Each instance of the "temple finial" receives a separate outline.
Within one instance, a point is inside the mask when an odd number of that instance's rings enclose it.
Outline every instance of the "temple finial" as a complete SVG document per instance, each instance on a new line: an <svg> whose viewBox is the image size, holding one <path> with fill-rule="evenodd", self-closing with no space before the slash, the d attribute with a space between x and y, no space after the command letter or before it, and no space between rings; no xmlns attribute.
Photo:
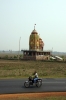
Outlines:
<svg viewBox="0 0 66 100"><path fill-rule="evenodd" d="M35 25L37 24L34 24L34 31L35 29Z"/></svg>

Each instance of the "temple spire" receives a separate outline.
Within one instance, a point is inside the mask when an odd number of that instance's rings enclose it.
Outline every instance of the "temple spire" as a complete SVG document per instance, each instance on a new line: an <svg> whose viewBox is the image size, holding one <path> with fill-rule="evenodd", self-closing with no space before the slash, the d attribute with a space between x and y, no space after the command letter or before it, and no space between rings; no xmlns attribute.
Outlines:
<svg viewBox="0 0 66 100"><path fill-rule="evenodd" d="M34 24L34 31L35 29L35 25L37 24Z"/></svg>

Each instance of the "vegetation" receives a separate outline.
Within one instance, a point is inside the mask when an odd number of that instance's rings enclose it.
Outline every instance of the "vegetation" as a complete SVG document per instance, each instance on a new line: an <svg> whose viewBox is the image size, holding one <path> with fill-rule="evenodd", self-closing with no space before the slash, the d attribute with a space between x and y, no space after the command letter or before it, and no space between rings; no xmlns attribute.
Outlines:
<svg viewBox="0 0 66 100"><path fill-rule="evenodd" d="M32 74L36 69L37 73L38 71L39 77L48 78L57 78L66 77L66 63L62 62L51 62L37 61L26 61L12 60L0 60L0 78L24 78L30 76L28 75L32 75Z"/></svg>
<svg viewBox="0 0 66 100"><path fill-rule="evenodd" d="M2 99L2 97L0 100L66 100L66 97L62 96L58 97L57 96L55 97L48 97L36 98L25 98L21 97L15 98L16 97L12 98L6 98Z"/></svg>
<svg viewBox="0 0 66 100"><path fill-rule="evenodd" d="M20 54L18 55L18 53L14 54L10 53L0 53L0 59L3 60L1 59L9 60L7 59L11 60L9 59L13 60L18 59L18 56L19 56L19 59L22 59L23 58L23 54Z"/></svg>

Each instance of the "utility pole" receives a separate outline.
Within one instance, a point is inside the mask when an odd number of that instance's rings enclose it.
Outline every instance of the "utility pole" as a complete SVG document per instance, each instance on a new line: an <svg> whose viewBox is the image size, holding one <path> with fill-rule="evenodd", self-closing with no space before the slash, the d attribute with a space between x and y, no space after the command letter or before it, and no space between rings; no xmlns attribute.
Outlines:
<svg viewBox="0 0 66 100"><path fill-rule="evenodd" d="M20 44L21 36L19 39L19 47L18 58L19 60L20 50Z"/></svg>

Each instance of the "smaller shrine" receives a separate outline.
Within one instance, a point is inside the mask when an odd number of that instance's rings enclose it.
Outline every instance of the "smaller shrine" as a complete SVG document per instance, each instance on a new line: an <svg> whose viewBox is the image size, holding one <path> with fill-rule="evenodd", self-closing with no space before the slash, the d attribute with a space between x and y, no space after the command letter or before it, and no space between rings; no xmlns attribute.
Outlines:
<svg viewBox="0 0 66 100"><path fill-rule="evenodd" d="M34 29L31 33L29 39L29 50L22 50L23 52L23 59L26 60L49 60L50 56L50 51L43 51L44 46L44 42L43 41L38 34L38 33L35 29L35 27L36 23L34 26Z"/></svg>

